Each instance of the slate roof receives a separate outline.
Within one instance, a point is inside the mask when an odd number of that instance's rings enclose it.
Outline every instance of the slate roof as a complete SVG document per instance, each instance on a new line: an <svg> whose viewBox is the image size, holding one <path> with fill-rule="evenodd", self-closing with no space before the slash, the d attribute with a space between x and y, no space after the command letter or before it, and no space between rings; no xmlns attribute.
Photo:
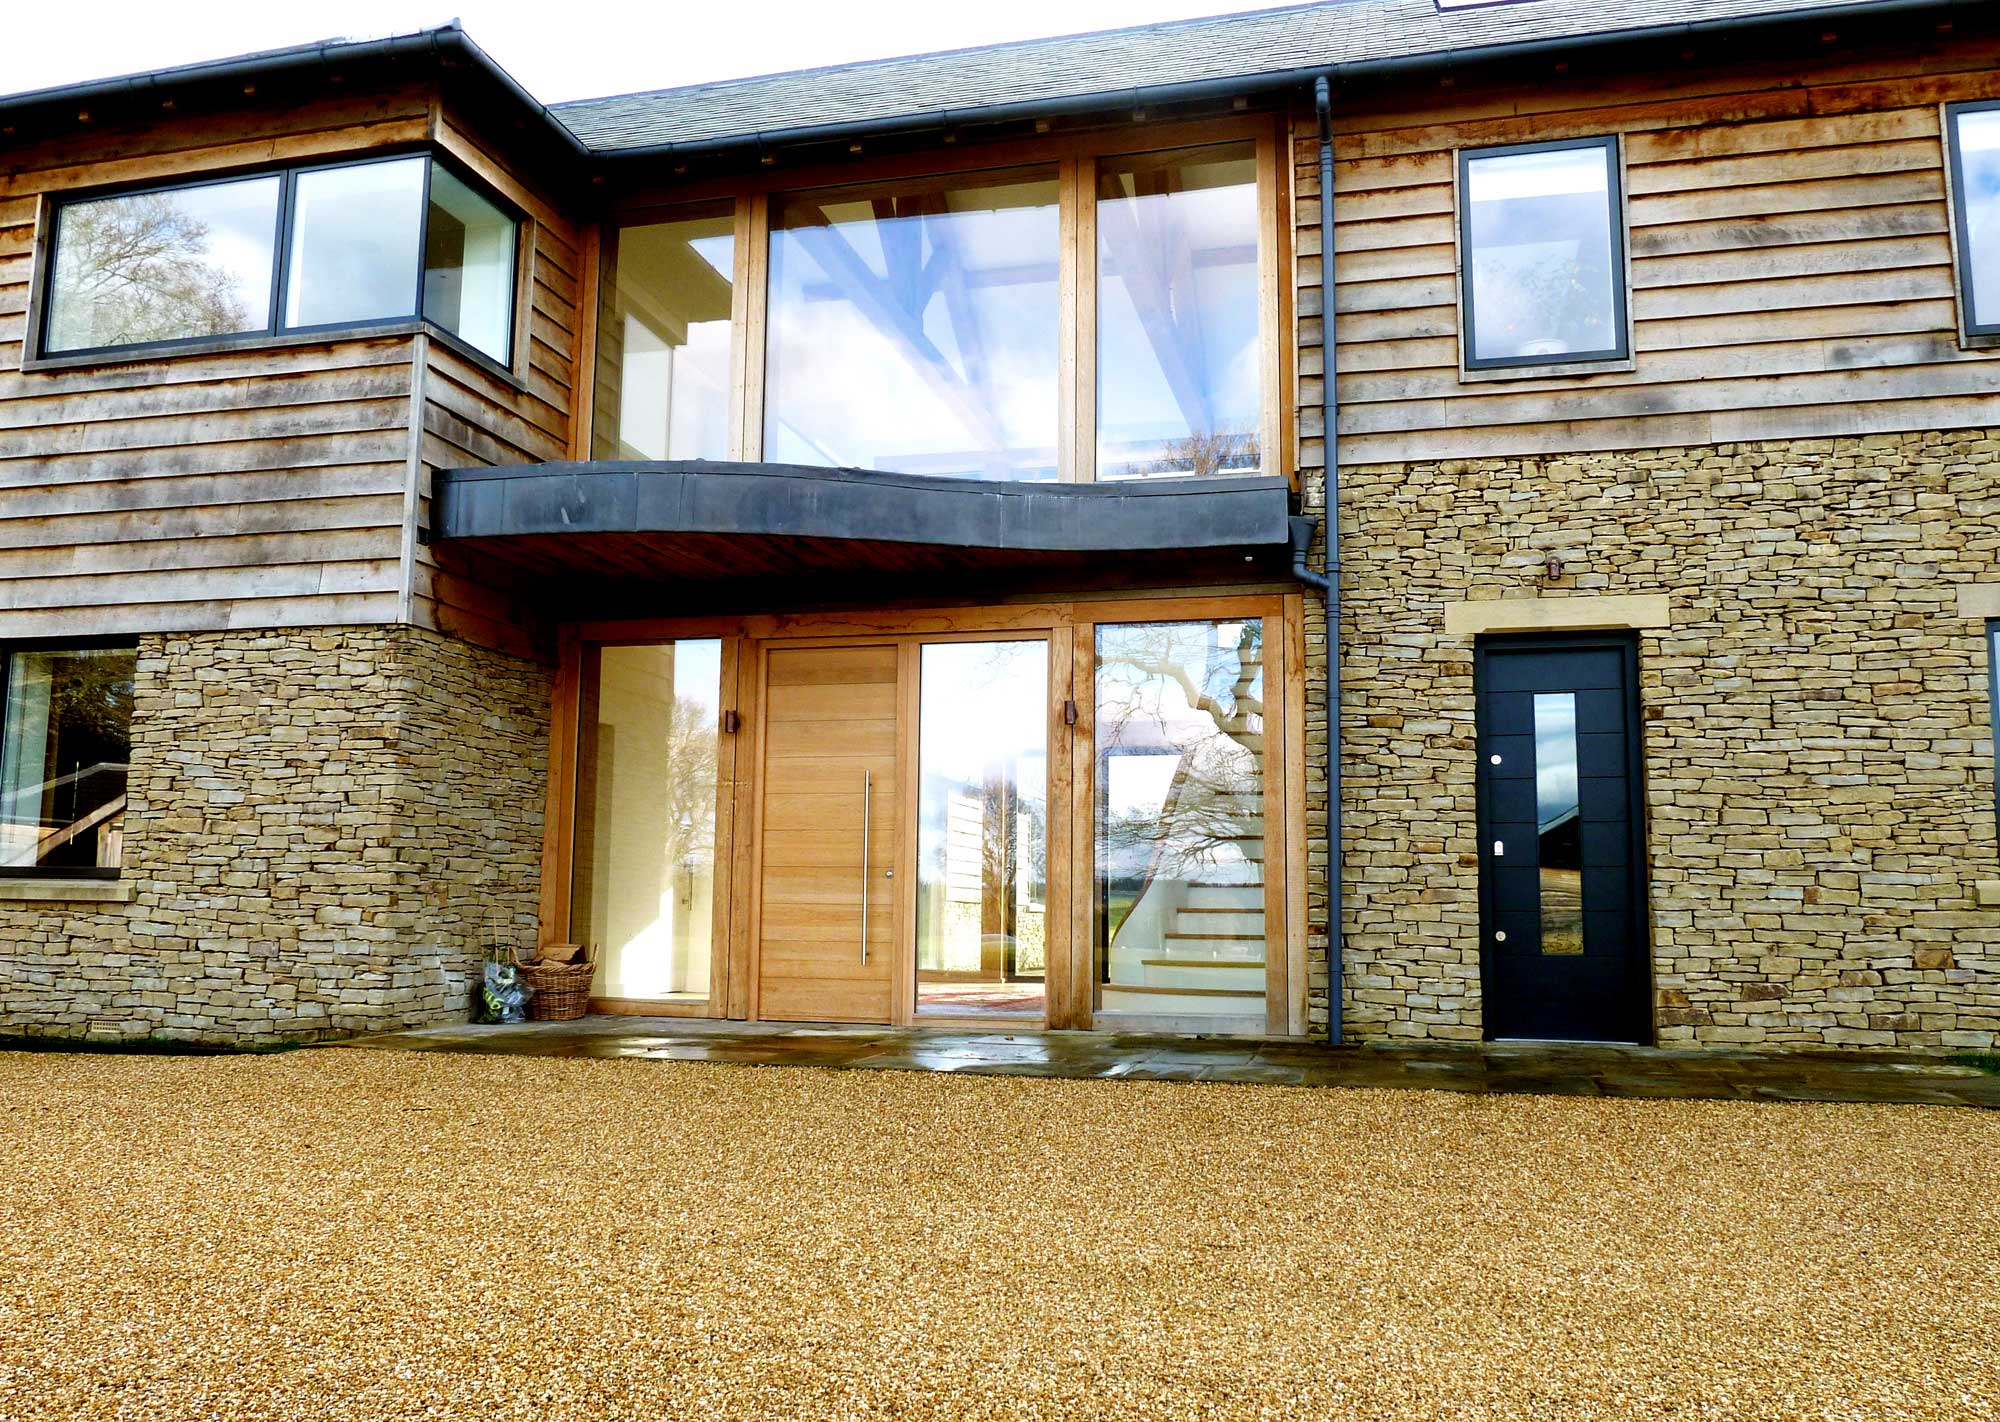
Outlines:
<svg viewBox="0 0 2000 1422"><path fill-rule="evenodd" d="M980 109L1105 94L1115 99L1130 90L1208 80L1271 78L1309 69L1446 59L1466 51L1796 15L1884 8L1879 0L1517 0L1441 11L1434 0L1334 0L1322 3L845 65L552 105L549 111L591 149L606 152L670 144L700 147L743 141L760 133L894 121L948 110L962 120Z"/></svg>

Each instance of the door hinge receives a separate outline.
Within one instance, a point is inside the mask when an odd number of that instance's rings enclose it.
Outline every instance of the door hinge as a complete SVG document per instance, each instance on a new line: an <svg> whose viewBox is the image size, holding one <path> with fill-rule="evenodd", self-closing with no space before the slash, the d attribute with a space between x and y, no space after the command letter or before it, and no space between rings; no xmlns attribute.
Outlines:
<svg viewBox="0 0 2000 1422"><path fill-rule="evenodd" d="M1064 701L1063 712L1063 721L1065 726L1072 727L1077 726L1079 716L1077 703L1073 699Z"/></svg>
<svg viewBox="0 0 2000 1422"><path fill-rule="evenodd" d="M740 716L737 710L729 709L722 712L721 727L723 733L732 735L739 732L741 724Z"/></svg>

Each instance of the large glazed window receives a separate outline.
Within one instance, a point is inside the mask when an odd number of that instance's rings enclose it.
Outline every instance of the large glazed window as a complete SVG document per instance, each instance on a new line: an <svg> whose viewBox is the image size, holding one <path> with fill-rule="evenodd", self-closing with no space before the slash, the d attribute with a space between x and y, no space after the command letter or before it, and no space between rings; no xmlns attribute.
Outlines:
<svg viewBox="0 0 2000 1422"><path fill-rule="evenodd" d="M1097 470L1099 478L1252 473L1259 468L1260 381L1258 205L1254 146L1245 144L1102 160L1097 176Z"/></svg>
<svg viewBox="0 0 2000 1422"><path fill-rule="evenodd" d="M519 224L515 218L435 158L415 156L318 167L65 202L55 214L39 355L66 357L310 331L333 331L423 318L503 366L511 361Z"/></svg>
<svg viewBox="0 0 2000 1422"><path fill-rule="evenodd" d="M1950 107L1947 125L1955 214L1960 293L1966 335L2000 335L2000 104L1987 102Z"/></svg>
<svg viewBox="0 0 2000 1422"><path fill-rule="evenodd" d="M283 185L281 177L268 177L68 203L57 214L44 351L53 354L108 347L226 336L269 329L277 224Z"/></svg>
<svg viewBox="0 0 2000 1422"><path fill-rule="evenodd" d="M5 721L0 737L0 873L114 876L120 865L127 786L136 653L130 646L16 651L6 658Z"/></svg>
<svg viewBox="0 0 2000 1422"><path fill-rule="evenodd" d="M650 645L589 648L583 664L571 921L572 935L599 947L596 996L651 1001L704 1001L709 998L714 938L721 642L688 640Z"/></svg>
<svg viewBox="0 0 2000 1422"><path fill-rule="evenodd" d="M1466 368L1473 369L1617 359L1627 356L1622 236L1616 142L1608 138L1460 152L1460 180L1463 318Z"/></svg>
<svg viewBox="0 0 2000 1422"><path fill-rule="evenodd" d="M763 458L770 461L1005 480L1056 478L1060 315L1058 183L1051 173L971 176L878 189L799 193L772 201Z"/></svg>
<svg viewBox="0 0 2000 1422"><path fill-rule="evenodd" d="M616 229L607 245L599 330L599 371L592 453L597 459L729 459L735 250L734 215L726 208Z"/></svg>
<svg viewBox="0 0 2000 1422"><path fill-rule="evenodd" d="M1250 620L1100 625L1096 635L1095 786L1095 923L1098 1008L1102 1012L1264 1018L1266 1008L1264 623Z"/></svg>
<svg viewBox="0 0 2000 1422"><path fill-rule="evenodd" d="M1046 715L1048 646L1040 640L927 643L921 655L916 1007L919 1012L1043 1016L1049 926L1046 883L1047 803Z"/></svg>

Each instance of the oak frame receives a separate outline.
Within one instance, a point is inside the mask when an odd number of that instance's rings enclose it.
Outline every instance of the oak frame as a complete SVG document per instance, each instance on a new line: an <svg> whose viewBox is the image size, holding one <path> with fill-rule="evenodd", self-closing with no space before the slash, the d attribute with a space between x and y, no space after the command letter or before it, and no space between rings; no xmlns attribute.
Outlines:
<svg viewBox="0 0 2000 1422"><path fill-rule="evenodd" d="M565 941L572 931L569 906L574 860L583 655L585 645L626 645L709 637L723 641L721 709L738 715L739 731L719 737L714 943L708 1001L592 999L591 1010L606 1013L758 1020L756 1000L763 678L769 648L894 641L900 645L898 761L901 768L893 1023L906 1026L1029 1025L1033 1019L915 1013L916 823L918 655L925 642L1044 640L1047 646L1048 948L1043 1026L1089 1030L1097 1024L1092 914L1087 889L1093 877L1093 814L1095 629L1098 624L1258 617L1265 620L1267 743L1280 749L1265 773L1267 975L1264 1035L1305 1034L1304 602L1295 592L1242 592L1059 600L976 607L589 622L563 626L553 698L541 896L541 942ZM1117 1014L1120 1024L1146 1025L1130 1014ZM1068 702L1077 707L1074 726L1064 719Z"/></svg>
<svg viewBox="0 0 2000 1422"><path fill-rule="evenodd" d="M1070 483L1095 479L1097 366L1096 162L1099 158L1239 142L1255 145L1260 361L1260 473L1297 481L1293 389L1297 343L1290 339L1293 302L1289 133L1282 113L1259 113L1108 129L790 169L772 167L734 176L636 190L609 205L602 220L606 228L664 220L726 200L735 203L731 369L730 458L749 463L763 459L771 198L775 195L845 189L900 180L937 179L1032 167L1055 168L1058 193L1058 479ZM579 428L574 457L593 457L591 430Z"/></svg>

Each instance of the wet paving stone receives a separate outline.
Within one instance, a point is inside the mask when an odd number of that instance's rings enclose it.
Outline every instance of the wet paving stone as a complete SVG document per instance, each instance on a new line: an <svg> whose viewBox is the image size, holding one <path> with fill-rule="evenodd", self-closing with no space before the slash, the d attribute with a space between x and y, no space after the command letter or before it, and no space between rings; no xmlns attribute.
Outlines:
<svg viewBox="0 0 2000 1422"><path fill-rule="evenodd" d="M562 1023L432 1028L359 1039L343 1047L526 1057L643 1058L751 1066L802 1066L844 1070L893 1070L988 1076L1165 1081L1639 1098L1892 1103L2000 1107L2000 1078L1948 1061L1919 1058L1654 1049L1624 1045L1411 1043L1335 1047L1290 1039L1259 1040L1172 1034L1052 1032L962 1028L895 1028L840 1024L803 1026L607 1016Z"/></svg>

